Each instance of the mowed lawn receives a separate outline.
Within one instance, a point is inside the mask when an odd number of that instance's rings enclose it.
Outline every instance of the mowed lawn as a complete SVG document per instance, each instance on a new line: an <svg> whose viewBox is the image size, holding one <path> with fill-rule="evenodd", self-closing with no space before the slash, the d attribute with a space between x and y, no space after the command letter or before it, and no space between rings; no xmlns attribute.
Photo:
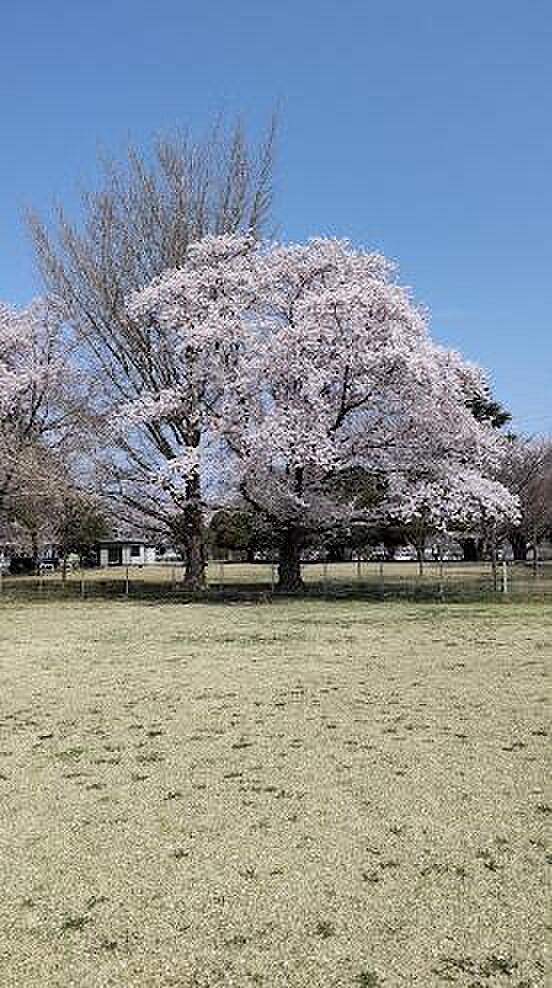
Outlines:
<svg viewBox="0 0 552 988"><path fill-rule="evenodd" d="M544 944L548 937L545 833L552 817L552 799L545 782L552 608L536 604L430 604L303 601L242 605L81 601L28 603L5 600L0 605L0 984L4 988L215 988L219 986L287 988L357 988L435 986L538 988L545 985Z"/></svg>

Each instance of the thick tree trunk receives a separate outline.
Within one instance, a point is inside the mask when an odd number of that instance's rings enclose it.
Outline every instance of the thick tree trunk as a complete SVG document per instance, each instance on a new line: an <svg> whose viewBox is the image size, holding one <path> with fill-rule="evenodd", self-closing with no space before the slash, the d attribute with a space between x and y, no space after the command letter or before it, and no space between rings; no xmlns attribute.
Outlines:
<svg viewBox="0 0 552 988"><path fill-rule="evenodd" d="M198 473L193 473L188 480L186 487L186 495L187 501L175 526L175 533L177 544L183 548L185 560L184 587L189 590L198 591L205 589L206 579L206 536L200 496L200 479Z"/></svg>
<svg viewBox="0 0 552 988"><path fill-rule="evenodd" d="M528 546L528 541L524 533L517 531L510 531L508 536L513 552L514 560L520 562L525 562L527 558Z"/></svg>
<svg viewBox="0 0 552 988"><path fill-rule="evenodd" d="M204 540L202 528L197 527L190 531L186 543L186 556L184 578L184 585L187 589L194 590L200 590L204 589L206 581L206 561Z"/></svg>
<svg viewBox="0 0 552 988"><path fill-rule="evenodd" d="M302 540L300 530L293 528L288 528L282 535L279 546L278 581L277 588L280 593L293 594L300 592L304 589L304 584L301 578L301 563L300 556Z"/></svg>

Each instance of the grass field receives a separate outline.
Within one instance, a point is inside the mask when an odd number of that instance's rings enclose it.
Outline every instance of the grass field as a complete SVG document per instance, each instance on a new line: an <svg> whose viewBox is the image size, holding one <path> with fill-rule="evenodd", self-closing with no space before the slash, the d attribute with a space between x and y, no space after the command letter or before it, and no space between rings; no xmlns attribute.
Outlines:
<svg viewBox="0 0 552 988"><path fill-rule="evenodd" d="M552 799L545 782L548 672L552 650L552 607L541 604L448 604L314 600L232 605L96 601L24 602L5 596L0 606L0 980L1 988L250 988L439 988L545 988L546 897L546 830L552 818Z"/></svg>

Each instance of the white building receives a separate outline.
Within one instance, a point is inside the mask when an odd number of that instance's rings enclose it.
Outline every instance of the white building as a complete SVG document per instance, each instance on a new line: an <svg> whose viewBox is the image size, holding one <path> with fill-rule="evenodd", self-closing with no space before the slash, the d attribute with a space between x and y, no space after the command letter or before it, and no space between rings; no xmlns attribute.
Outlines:
<svg viewBox="0 0 552 988"><path fill-rule="evenodd" d="M98 557L100 567L119 566L140 566L156 564L156 551L154 546L139 540L121 539L109 539L98 542Z"/></svg>

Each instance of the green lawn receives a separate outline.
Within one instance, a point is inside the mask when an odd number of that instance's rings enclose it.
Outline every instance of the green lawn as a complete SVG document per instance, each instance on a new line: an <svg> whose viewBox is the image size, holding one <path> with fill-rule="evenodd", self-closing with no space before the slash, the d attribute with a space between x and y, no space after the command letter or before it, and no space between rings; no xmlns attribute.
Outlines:
<svg viewBox="0 0 552 988"><path fill-rule="evenodd" d="M116 601L18 602L6 595L0 606L0 980L1 988L250 988L402 988L456 985L460 988L545 988L547 830L552 816L552 797L545 784L548 672L552 649L552 607L535 604L434 604L302 601L230 605Z"/></svg>

